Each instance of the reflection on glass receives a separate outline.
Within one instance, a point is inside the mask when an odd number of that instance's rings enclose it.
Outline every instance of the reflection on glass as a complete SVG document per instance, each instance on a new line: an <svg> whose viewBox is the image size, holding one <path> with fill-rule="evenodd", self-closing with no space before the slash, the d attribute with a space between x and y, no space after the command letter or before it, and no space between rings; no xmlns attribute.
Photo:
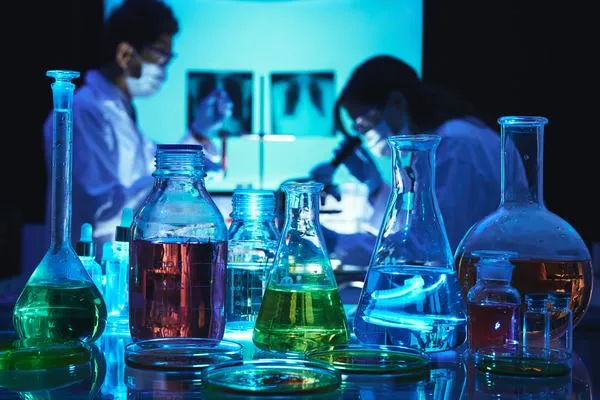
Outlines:
<svg viewBox="0 0 600 400"><path fill-rule="evenodd" d="M125 335L121 334L105 333L100 340L101 349L105 357L107 366L106 377L101 390L103 396L110 395L112 399L127 399L127 388L125 384L125 377L124 368L125 370L124 354L125 346L132 341L129 334Z"/></svg>

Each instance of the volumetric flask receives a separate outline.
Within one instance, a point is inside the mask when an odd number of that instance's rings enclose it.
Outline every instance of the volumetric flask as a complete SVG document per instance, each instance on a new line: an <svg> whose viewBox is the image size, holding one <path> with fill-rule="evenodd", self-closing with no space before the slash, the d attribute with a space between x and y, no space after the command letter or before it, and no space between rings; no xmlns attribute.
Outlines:
<svg viewBox="0 0 600 400"><path fill-rule="evenodd" d="M591 299L593 281L591 256L585 243L575 229L563 219L546 208L543 197L543 145L544 129L548 121L545 117L509 116L500 118L502 151L502 170L501 202L498 209L471 227L457 248L455 257L462 293L466 294L475 283L477 275L476 266L478 258L473 252L481 249L517 252L519 256L510 260L515 265L512 284L523 297L528 293L548 293L557 291L571 294L570 306L575 324L582 319Z"/></svg>
<svg viewBox="0 0 600 400"><path fill-rule="evenodd" d="M466 336L466 320L464 306L460 295L450 247L435 193L435 151L441 140L440 136L420 134L395 136L387 139L392 151L393 169L393 185L383 221L362 291L354 321L354 332L362 343L393 345L417 348L427 352L451 349L463 343Z"/></svg>
<svg viewBox="0 0 600 400"><path fill-rule="evenodd" d="M91 342L99 338L105 328L107 312L103 297L87 272L71 244L71 212L72 192L71 188L72 144L72 102L75 85L70 81L80 76L78 72L68 71L48 71L47 75L55 79L52 88L54 102L53 121L52 156L51 239L49 248L41 261L32 274L15 304L13 315L14 326L19 336L24 339L79 340L86 342Z"/></svg>
<svg viewBox="0 0 600 400"><path fill-rule="evenodd" d="M253 334L253 343L262 350L283 353L303 353L307 350L329 344L345 344L350 338L347 321L337 285L326 249L319 221L319 211L320 193L323 187L320 183L310 182L306 183L288 183L282 187L286 195L286 220L266 289Z"/></svg>
<svg viewBox="0 0 600 400"><path fill-rule="evenodd" d="M130 329L133 340L167 337L223 338L225 323L224 315L227 245L227 229L221 214L204 186L204 159L201 145L158 145L156 156L156 170L153 175L155 181L153 189L135 216L131 229L129 291Z"/></svg>

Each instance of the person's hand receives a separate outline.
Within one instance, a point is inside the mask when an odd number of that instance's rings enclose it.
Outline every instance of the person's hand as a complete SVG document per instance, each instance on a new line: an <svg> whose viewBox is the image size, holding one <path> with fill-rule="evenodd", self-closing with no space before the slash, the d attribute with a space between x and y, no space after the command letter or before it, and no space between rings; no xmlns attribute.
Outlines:
<svg viewBox="0 0 600 400"><path fill-rule="evenodd" d="M201 134L207 136L214 134L221 128L225 120L232 115L233 107L233 103L227 92L221 89L215 89L198 104L194 112L194 119L191 128L197 134Z"/></svg>
<svg viewBox="0 0 600 400"><path fill-rule="evenodd" d="M375 162L368 152L363 147L358 147L344 162L344 164L352 175L359 181L368 186L370 196L377 192L383 184L383 180Z"/></svg>
<svg viewBox="0 0 600 400"><path fill-rule="evenodd" d="M315 181L324 184L324 192L325 192L333 196L337 201L341 201L341 194L338 186L333 183L333 176L336 170L334 166L329 162L325 162L318 164L313 168L311 169L310 174L311 178Z"/></svg>

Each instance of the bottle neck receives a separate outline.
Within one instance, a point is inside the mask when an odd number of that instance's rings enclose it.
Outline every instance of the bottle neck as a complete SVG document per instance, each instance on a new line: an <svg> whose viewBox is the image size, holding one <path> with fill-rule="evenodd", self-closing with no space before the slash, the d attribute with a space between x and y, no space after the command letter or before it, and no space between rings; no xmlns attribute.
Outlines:
<svg viewBox="0 0 600 400"><path fill-rule="evenodd" d="M71 188L72 148L72 99L75 86L71 83L65 82L56 82L51 85L52 89L54 106L53 115L52 160L51 185L51 230L50 249L54 251L66 245L71 246L71 216L72 194Z"/></svg>
<svg viewBox="0 0 600 400"><path fill-rule="evenodd" d="M502 123L501 130L502 149L501 154L501 174L502 190L501 205L506 206L517 204L531 204L544 207L543 190L543 144L544 122L534 123L526 121L522 123Z"/></svg>
<svg viewBox="0 0 600 400"><path fill-rule="evenodd" d="M162 182L173 179L178 180L191 180L201 182L203 185L205 175L202 150L201 147L195 148L188 148L191 146L170 146L167 148L162 148L159 146L157 150L155 162L156 170L153 175L158 182Z"/></svg>

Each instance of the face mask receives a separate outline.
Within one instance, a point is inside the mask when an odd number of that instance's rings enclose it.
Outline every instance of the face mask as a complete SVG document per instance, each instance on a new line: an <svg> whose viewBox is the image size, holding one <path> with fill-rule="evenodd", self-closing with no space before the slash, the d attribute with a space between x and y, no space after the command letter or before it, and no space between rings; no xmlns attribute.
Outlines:
<svg viewBox="0 0 600 400"><path fill-rule="evenodd" d="M139 78L135 78L128 76L126 78L126 83L129 93L132 97L138 96L142 97L147 96L151 96L157 92L165 81L165 71L164 67L152 63L142 62L141 67L141 74Z"/></svg>

